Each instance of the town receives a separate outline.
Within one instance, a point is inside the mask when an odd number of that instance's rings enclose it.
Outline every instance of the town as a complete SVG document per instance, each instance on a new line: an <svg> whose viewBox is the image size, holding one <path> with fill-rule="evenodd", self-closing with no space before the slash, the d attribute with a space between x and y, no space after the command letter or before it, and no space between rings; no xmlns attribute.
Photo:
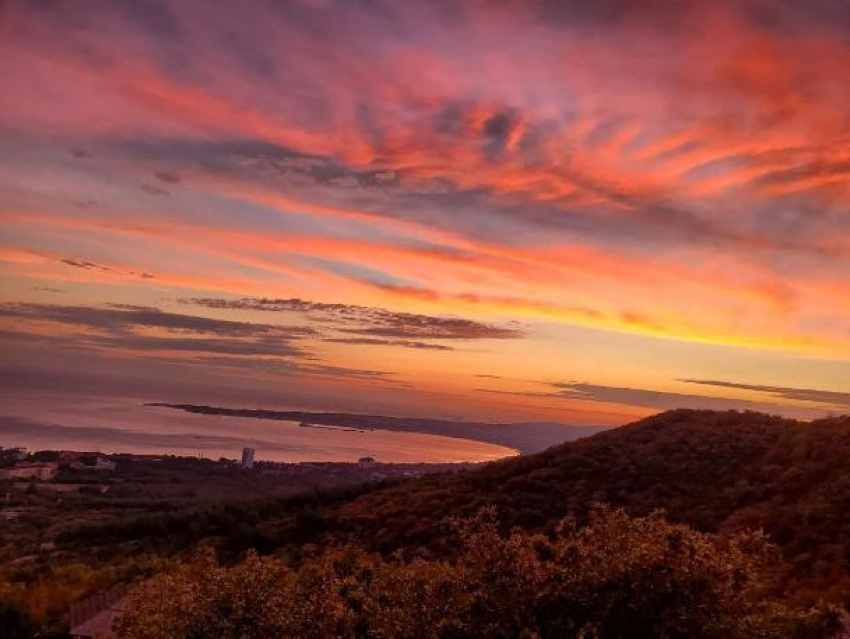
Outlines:
<svg viewBox="0 0 850 639"><path fill-rule="evenodd" d="M51 498L59 500L66 506L70 498L99 498L99 507L134 500L165 501L169 503L204 502L251 497L273 497L363 483L418 476L428 473L465 470L479 464L383 463L372 457L363 457L355 462L313 462L285 463L257 460L254 448L244 448L240 459L189 457L60 450L28 451L25 447L0 447L0 519L7 521L50 510L54 503Z"/></svg>
<svg viewBox="0 0 850 639"><path fill-rule="evenodd" d="M20 446L0 448L0 569L15 575L56 569L60 563L71 560L67 543L88 527L118 524L138 518L237 504L246 500L285 499L291 496L314 494L361 485L375 485L431 473L462 471L480 464L383 463L370 456L350 462L317 462L281 463L259 460L254 448L244 448L239 459L190 457L61 450L29 450ZM83 598L53 613L76 637L99 636L108 631L116 606L123 602L124 590L114 590L75 593ZM97 565L104 560L88 558Z"/></svg>

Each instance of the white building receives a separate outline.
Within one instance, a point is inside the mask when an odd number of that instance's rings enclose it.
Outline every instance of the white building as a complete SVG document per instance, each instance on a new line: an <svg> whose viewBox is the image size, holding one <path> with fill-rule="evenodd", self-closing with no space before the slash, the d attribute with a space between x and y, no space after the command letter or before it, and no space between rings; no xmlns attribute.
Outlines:
<svg viewBox="0 0 850 639"><path fill-rule="evenodd" d="M241 468L245 469L249 469L253 468L254 461L255 449L246 446L243 450L242 457Z"/></svg>
<svg viewBox="0 0 850 639"><path fill-rule="evenodd" d="M73 458L66 455L63 461L66 466L73 470L101 471L108 472L115 472L117 463L104 456L80 455Z"/></svg>

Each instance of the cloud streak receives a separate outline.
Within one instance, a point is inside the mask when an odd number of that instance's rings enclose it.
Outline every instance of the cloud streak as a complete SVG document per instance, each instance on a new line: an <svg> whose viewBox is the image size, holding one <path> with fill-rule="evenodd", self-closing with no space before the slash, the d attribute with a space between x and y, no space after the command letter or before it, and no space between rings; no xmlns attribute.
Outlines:
<svg viewBox="0 0 850 639"><path fill-rule="evenodd" d="M163 311L153 307L121 306L111 308L23 303L5 303L0 306L0 317L12 318L18 320L34 320L55 322L117 333L121 333L139 328L157 328L179 333L196 333L228 337L274 336L285 337L301 337L314 333L310 328L231 321Z"/></svg>
<svg viewBox="0 0 850 639"><path fill-rule="evenodd" d="M116 305L110 308L40 304L20 304L9 303L0 305L0 320L12 327L6 332L18 339L39 341L45 323L65 325L77 330L69 334L51 336L52 343L60 347L79 349L103 349L114 352L161 353L200 353L230 356L259 356L281 358L304 358L308 353L293 341L313 334L312 329L305 327L291 327L230 321L190 315L165 312L155 308L123 305Z"/></svg>
<svg viewBox="0 0 850 639"><path fill-rule="evenodd" d="M786 400L784 403L747 398L715 396L642 388L614 386L581 382L543 382L545 390L514 391L494 389L477 389L481 392L531 398L613 404L660 411L682 408L701 410L746 410L789 415L804 419L822 418L835 411L847 411L850 407L850 394L812 389L799 389L703 380L681 380L682 382L738 390L745 390L768 395L770 399ZM820 406L811 407L808 403L814 403Z"/></svg>
<svg viewBox="0 0 850 639"><path fill-rule="evenodd" d="M374 338L358 337L350 338L329 338L324 341L329 342L354 345L381 346L396 346L413 349L424 350L451 351L455 349L453 347L440 344L413 341L409 340L394 340Z"/></svg>
<svg viewBox="0 0 850 639"><path fill-rule="evenodd" d="M288 299L244 298L232 300L216 298L196 298L180 300L184 303L215 309L244 310L308 314L315 321L334 327L340 332L356 335L403 339L407 338L449 340L512 339L522 338L523 333L519 328L497 326L463 318L439 317L349 304L313 302L296 298Z"/></svg>
<svg viewBox="0 0 850 639"><path fill-rule="evenodd" d="M684 379L684 382L706 386L753 391L781 399L799 402L809 402L827 405L842 410L850 410L850 393L813 389L763 385L711 380Z"/></svg>

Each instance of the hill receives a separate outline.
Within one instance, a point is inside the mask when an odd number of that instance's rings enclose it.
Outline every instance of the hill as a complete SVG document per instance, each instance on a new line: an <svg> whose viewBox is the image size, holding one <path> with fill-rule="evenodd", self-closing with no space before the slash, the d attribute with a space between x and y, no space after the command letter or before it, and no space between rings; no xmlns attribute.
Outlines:
<svg viewBox="0 0 850 639"><path fill-rule="evenodd" d="M235 555L251 547L284 554L297 561L305 548L353 541L385 554L399 550L410 556L445 556L455 552L445 522L457 516L473 516L484 507L494 506L503 529L551 530L566 513L582 519L597 502L621 507L631 515L641 516L662 508L667 518L704 532L725 534L761 527L782 551L783 561L777 565L777 586L785 595L808 602L823 598L850 605L850 417L805 423L757 413L674 410L536 454L492 463L471 471L437 475L323 495L303 496L287 500L245 502L221 508L163 513L77 530L60 538L67 547L105 547L123 556L139 545L165 552L189 548L203 539L216 539L220 548Z"/></svg>
<svg viewBox="0 0 850 639"><path fill-rule="evenodd" d="M338 506L332 514L337 527L361 536L373 549L388 551L399 548L426 554L445 552L444 520L450 516L471 515L484 506L494 505L505 528L548 529L567 512L582 517L595 502L624 507L631 515L644 515L661 508L669 519L706 532L727 533L761 527L783 552L780 585L787 594L810 600L825 596L848 605L850 599L850 418L836 418L807 423L754 413L676 410L526 457L506 460L463 475L430 477L370 492Z"/></svg>
<svg viewBox="0 0 850 639"><path fill-rule="evenodd" d="M512 529L552 533L566 514L585 524L596 503L620 507L627 515L641 517L663 508L667 520L716 536L721 541L743 530L762 529L779 549L768 580L771 595L806 606L822 599L850 606L850 417L806 423L755 413L676 410L531 455L496 462L468 471L360 486L336 491L169 510L117 517L92 525L62 530L50 555L49 574L9 572L9 580L47 579L51 588L59 588L65 572L89 565L97 568L86 582L102 588L139 570L142 560L183 556L199 546L214 546L225 561L238 560L249 549L276 556L287 565L299 566L326 548L352 543L383 555L436 561L457 556L462 551L448 521L458 517L475 517L484 507L492 507L503 534Z"/></svg>

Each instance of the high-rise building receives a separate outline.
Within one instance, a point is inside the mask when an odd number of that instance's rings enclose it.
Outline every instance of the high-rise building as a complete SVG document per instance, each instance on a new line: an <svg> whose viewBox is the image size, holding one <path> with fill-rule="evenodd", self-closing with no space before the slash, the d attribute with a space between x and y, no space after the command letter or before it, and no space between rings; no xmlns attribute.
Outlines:
<svg viewBox="0 0 850 639"><path fill-rule="evenodd" d="M254 462L255 449L248 447L243 448L241 467L244 469L252 469Z"/></svg>

